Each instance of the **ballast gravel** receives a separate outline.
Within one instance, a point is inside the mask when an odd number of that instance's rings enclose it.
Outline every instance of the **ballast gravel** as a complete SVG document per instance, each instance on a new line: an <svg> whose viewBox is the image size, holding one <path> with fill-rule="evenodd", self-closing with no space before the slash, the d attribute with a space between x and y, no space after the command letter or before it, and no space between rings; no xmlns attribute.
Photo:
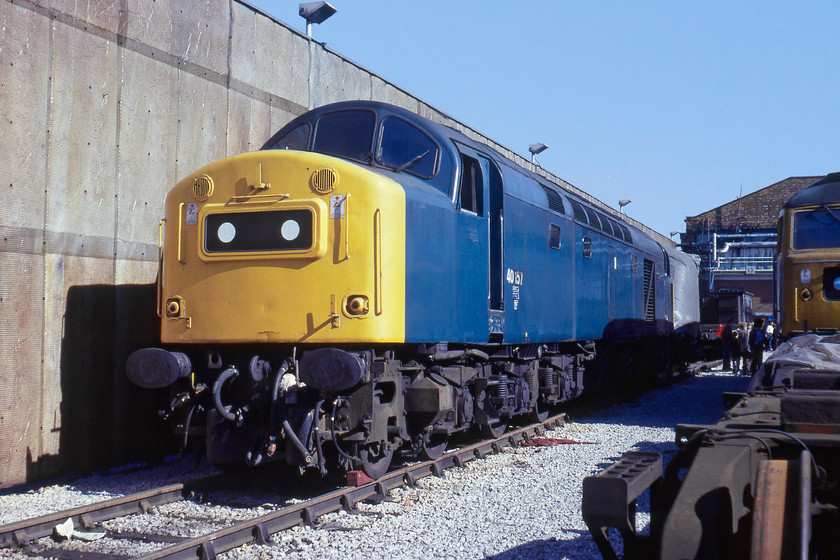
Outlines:
<svg viewBox="0 0 840 560"><path fill-rule="evenodd" d="M587 442L546 447L506 447L501 452L444 472L443 477L423 477L414 488L395 488L381 504L357 504L360 514L334 513L320 517L315 527L298 527L273 535L271 545L248 545L226 554L225 558L295 559L448 558L509 560L546 558L575 559L601 558L581 516L582 479L610 465L627 450L658 451L666 463L675 452L674 426L679 423L710 423L719 419L724 410L721 400L723 391L745 391L750 379L716 369L624 402L579 414L562 427L547 433L545 437ZM187 461L157 469L101 475L0 496L0 524L89 503L212 472L211 466L196 470ZM266 513L285 504L272 504L272 497L243 490L241 495L214 496L210 503L183 502L156 508L152 517L130 516L104 523L110 531L151 531L162 528L175 535L192 536L201 532L203 525L231 523ZM137 555L158 548L159 544L138 545L125 542L126 550L107 550L111 554ZM641 530L650 521L646 503L640 500L636 526ZM18 550L0 550L0 558L25 558ZM48 537L39 541L39 546L51 547ZM84 550L92 543L79 543L77 550Z"/></svg>

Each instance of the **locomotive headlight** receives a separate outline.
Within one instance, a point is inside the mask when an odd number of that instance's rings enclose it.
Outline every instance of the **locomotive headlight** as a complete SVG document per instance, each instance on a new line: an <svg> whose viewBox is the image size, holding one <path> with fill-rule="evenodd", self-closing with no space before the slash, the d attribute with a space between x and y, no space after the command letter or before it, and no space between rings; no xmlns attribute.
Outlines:
<svg viewBox="0 0 840 560"><path fill-rule="evenodd" d="M236 229L234 225L229 222L223 222L219 227L217 231L217 236L219 240L223 243L229 243L233 240L236 235Z"/></svg>
<svg viewBox="0 0 840 560"><path fill-rule="evenodd" d="M182 306L180 298L172 298L166 301L166 313L167 317L179 317L181 313Z"/></svg>
<svg viewBox="0 0 840 560"><path fill-rule="evenodd" d="M291 241L295 240L299 236L301 229L300 224L296 221L292 219L289 219L282 224L281 229L281 234L283 238L287 241Z"/></svg>
<svg viewBox="0 0 840 560"><path fill-rule="evenodd" d="M808 301L812 298L812 294L811 290L807 289L803 289L801 293L801 297L803 301Z"/></svg>
<svg viewBox="0 0 840 560"><path fill-rule="evenodd" d="M345 309L348 315L357 316L368 314L369 309L369 300L367 296L361 295L355 295L347 298L345 306Z"/></svg>

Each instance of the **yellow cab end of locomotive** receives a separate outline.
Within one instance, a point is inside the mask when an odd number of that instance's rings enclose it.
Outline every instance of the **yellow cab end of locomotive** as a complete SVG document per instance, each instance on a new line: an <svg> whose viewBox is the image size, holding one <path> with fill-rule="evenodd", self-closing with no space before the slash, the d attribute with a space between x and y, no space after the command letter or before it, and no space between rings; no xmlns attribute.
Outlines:
<svg viewBox="0 0 840 560"><path fill-rule="evenodd" d="M402 342L405 334L405 201L402 186L357 164L318 154L273 149L234 156L209 165L181 181L167 198L167 220L160 305L177 294L178 310L161 309L164 342L177 343L204 342L224 343L275 342ZM254 247L236 247L231 240L271 212L291 212L311 217L311 243L289 249L261 248L260 235L253 235Z"/></svg>

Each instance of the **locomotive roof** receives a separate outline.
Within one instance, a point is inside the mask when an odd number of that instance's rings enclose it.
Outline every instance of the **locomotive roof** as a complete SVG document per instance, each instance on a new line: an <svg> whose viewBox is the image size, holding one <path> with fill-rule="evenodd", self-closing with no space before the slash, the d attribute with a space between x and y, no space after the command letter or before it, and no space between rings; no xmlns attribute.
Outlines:
<svg viewBox="0 0 840 560"><path fill-rule="evenodd" d="M379 119L387 115L396 115L421 127L431 134L435 136L445 150L455 157L455 147L453 141L491 156L496 162L533 181L533 196L541 199L548 196L539 186L547 187L582 205L592 208L598 208L583 198L542 176L518 164L488 145L473 139L451 127L434 121L409 110L389 103L367 100L352 100L333 103L314 108L294 119L272 136L261 149L273 144L274 139L280 137L302 121L314 122L323 114L350 109L368 109L376 113ZM611 214L610 219L620 221L633 232L632 243L656 251L655 246L663 247L634 223L628 222ZM432 180L438 183L445 178L437 177ZM647 247L649 239L651 247ZM631 242L631 238L625 240ZM447 177L446 181L452 180ZM520 192L520 196L525 194Z"/></svg>
<svg viewBox="0 0 840 560"><path fill-rule="evenodd" d="M788 200L784 207L787 208L793 208L831 203L834 202L840 202L840 172L835 172L829 174L821 180L807 187L796 194Z"/></svg>

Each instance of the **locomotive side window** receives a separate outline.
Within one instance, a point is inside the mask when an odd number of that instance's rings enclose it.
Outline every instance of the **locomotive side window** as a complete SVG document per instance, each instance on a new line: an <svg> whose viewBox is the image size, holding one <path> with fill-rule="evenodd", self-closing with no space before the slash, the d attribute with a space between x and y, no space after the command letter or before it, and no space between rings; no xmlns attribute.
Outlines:
<svg viewBox="0 0 840 560"><path fill-rule="evenodd" d="M840 248L840 209L832 209L823 205L823 209L810 211L798 212L793 216L793 249L798 250L832 248Z"/></svg>
<svg viewBox="0 0 840 560"><path fill-rule="evenodd" d="M477 159L462 154L462 168L460 188L460 206L461 210L472 212L478 215L482 215L483 211L483 184L482 169Z"/></svg>
<svg viewBox="0 0 840 560"><path fill-rule="evenodd" d="M561 245L561 231L560 227L554 224L550 224L549 237L549 246L553 249L560 249Z"/></svg>
<svg viewBox="0 0 840 560"><path fill-rule="evenodd" d="M385 166L410 173L426 179L432 178L435 174L439 151L438 147L432 139L422 130L402 119L395 117L388 117L382 122L380 142L376 160Z"/></svg>
<svg viewBox="0 0 840 560"><path fill-rule="evenodd" d="M587 259L590 259L592 255L592 242L590 236L584 236L582 239L582 256Z"/></svg>
<svg viewBox="0 0 840 560"><path fill-rule="evenodd" d="M317 122L314 141L312 150L316 152L343 157L359 161L369 161L371 157L371 152L376 118L374 112L363 110L348 110L325 114Z"/></svg>
<svg viewBox="0 0 840 560"><path fill-rule="evenodd" d="M310 123L302 123L291 130L275 141L267 149L279 149L306 150L308 146L311 127Z"/></svg>

